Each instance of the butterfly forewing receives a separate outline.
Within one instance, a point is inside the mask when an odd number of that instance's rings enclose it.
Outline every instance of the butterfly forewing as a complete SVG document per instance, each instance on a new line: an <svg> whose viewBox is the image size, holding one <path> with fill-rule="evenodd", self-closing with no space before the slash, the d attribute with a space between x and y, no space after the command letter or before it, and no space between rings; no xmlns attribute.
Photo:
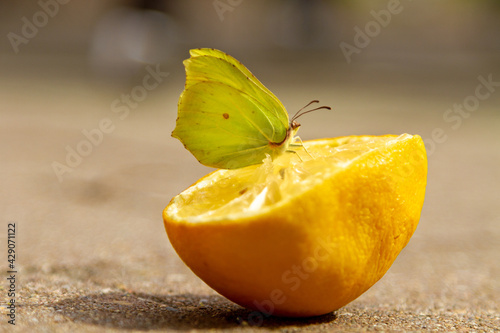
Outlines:
<svg viewBox="0 0 500 333"><path fill-rule="evenodd" d="M240 62L231 56L219 50L206 48L194 49L190 50L191 57L188 61L196 58L202 56L219 59L228 64L230 64L244 76L239 78L242 83L244 83L248 80L253 84L246 86L251 89L257 88L261 90L254 93L256 94L265 93L273 100L272 104L274 104L275 109L269 111L275 112L277 119L278 117L284 126L288 126L288 115L284 107L277 97L268 89ZM237 78L235 74L235 77L226 76L225 79Z"/></svg>

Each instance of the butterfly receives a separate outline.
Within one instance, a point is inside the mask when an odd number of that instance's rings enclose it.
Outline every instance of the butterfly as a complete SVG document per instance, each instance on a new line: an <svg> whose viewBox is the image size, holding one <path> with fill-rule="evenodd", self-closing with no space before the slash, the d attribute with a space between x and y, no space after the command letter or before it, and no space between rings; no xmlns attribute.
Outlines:
<svg viewBox="0 0 500 333"><path fill-rule="evenodd" d="M186 70L186 84L178 103L178 115L172 136L180 140L201 164L214 168L235 169L261 163L268 154L273 159L296 145L294 138L300 126L296 119L306 113L320 109L331 109L327 107L321 107L303 112L304 108L319 101L313 101L300 110L289 120L287 110L274 94L268 89L240 62L226 53L215 49L203 48L190 50L190 58L183 62Z"/></svg>

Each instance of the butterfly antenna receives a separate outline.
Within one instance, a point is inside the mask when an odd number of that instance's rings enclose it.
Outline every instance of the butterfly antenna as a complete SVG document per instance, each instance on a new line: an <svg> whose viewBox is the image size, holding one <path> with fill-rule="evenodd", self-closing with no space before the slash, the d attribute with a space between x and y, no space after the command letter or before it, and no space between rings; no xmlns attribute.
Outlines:
<svg viewBox="0 0 500 333"><path fill-rule="evenodd" d="M292 118L292 120L296 119L298 114L303 110L309 106L314 103L319 103L319 100L314 100L310 102L306 105L297 111Z"/></svg>
<svg viewBox="0 0 500 333"><path fill-rule="evenodd" d="M332 110L331 109L331 107L327 106L323 106L315 108L310 110L304 111L303 110L309 106L314 103L319 103L319 101L318 100L314 100L310 102L305 106L296 112L296 113L291 119L291 121L293 121L305 114L322 109Z"/></svg>

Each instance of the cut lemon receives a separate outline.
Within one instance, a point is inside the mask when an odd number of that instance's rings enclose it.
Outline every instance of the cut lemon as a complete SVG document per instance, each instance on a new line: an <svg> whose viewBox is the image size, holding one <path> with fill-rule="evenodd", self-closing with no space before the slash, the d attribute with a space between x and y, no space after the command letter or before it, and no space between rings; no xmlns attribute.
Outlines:
<svg viewBox="0 0 500 333"><path fill-rule="evenodd" d="M174 198L165 209L163 215L166 231L175 250L190 269L212 288L234 302L267 315L294 316L312 316L324 314L340 308L358 297L385 274L416 229L424 199L427 171L427 157L422 139L417 135L404 134L399 136L354 136L303 142L308 154L303 149L294 154L283 154L273 161L268 158L261 164L234 170L218 170L206 176Z"/></svg>

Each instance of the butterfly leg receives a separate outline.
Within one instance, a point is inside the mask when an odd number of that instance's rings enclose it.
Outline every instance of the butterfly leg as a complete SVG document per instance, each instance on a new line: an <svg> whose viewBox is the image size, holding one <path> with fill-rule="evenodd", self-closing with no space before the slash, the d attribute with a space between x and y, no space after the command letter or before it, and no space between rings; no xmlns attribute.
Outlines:
<svg viewBox="0 0 500 333"><path fill-rule="evenodd" d="M295 156L298 156L301 162L303 162L303 160L298 152L294 150L287 149L285 152L289 153L293 153L297 155ZM293 146L291 143L290 146ZM297 144L296 146L298 146Z"/></svg>
<svg viewBox="0 0 500 333"><path fill-rule="evenodd" d="M299 136L295 136L290 144L291 147L302 147L309 156L313 159L315 158L311 155L311 154L303 144L303 143L300 137ZM299 143L296 142L298 141Z"/></svg>

